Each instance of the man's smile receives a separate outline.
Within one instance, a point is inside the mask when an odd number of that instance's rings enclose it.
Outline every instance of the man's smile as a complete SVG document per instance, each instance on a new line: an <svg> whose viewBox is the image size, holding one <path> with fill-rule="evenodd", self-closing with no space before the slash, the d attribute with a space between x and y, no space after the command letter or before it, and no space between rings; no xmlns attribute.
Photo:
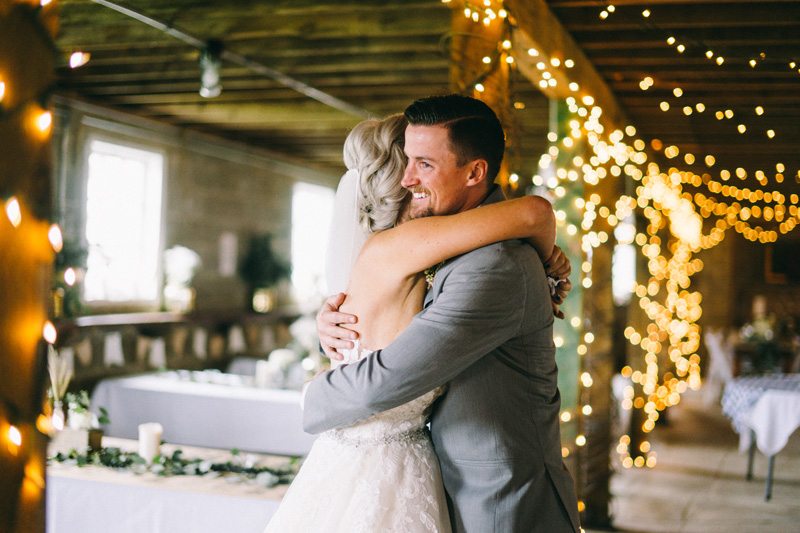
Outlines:
<svg viewBox="0 0 800 533"><path fill-rule="evenodd" d="M412 191L412 196L414 200L420 200L425 199L430 197L430 196L429 192L425 191Z"/></svg>

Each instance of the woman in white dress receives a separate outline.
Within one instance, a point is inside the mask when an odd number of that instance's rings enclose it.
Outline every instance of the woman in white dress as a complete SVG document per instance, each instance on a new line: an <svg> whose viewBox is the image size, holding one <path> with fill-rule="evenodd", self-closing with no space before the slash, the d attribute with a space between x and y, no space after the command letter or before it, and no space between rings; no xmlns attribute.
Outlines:
<svg viewBox="0 0 800 533"><path fill-rule="evenodd" d="M329 251L328 267L344 278L353 266L346 299L340 310L364 318L352 327L360 336L355 348L345 353L344 361L331 364L348 364L390 343L421 309L426 289L426 270L449 258L501 240L527 238L543 259L551 259L555 238L555 220L551 206L545 199L529 196L488 205L456 214L407 220L409 193L400 184L407 161L401 149L406 122L402 115L394 115L382 120L367 120L355 127L345 143L344 158L349 170L340 183L334 232L341 236ZM451 530L439 466L425 426L431 405L442 390L437 389L401 406L377 414L350 427L325 432L319 436L265 532L273 533L344 532L447 532ZM363 231L347 231L348 218L357 219ZM350 201L356 209L341 208Z"/></svg>

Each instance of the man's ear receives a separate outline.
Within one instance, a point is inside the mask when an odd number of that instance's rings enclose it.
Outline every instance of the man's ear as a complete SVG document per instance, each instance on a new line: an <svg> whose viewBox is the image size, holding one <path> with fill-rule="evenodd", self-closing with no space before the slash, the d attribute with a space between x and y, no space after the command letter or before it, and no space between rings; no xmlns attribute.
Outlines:
<svg viewBox="0 0 800 533"><path fill-rule="evenodd" d="M488 175L488 163L483 159L478 159L469 163L469 173L466 184L469 187L475 186L485 182Z"/></svg>

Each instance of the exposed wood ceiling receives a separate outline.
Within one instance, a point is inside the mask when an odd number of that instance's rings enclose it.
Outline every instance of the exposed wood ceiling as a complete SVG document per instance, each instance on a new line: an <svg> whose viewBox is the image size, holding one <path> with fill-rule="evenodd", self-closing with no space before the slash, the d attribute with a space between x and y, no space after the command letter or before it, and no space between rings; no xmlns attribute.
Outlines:
<svg viewBox="0 0 800 533"><path fill-rule="evenodd" d="M751 173L760 168L771 178L779 161L786 166L786 183L796 182L795 176L800 164L800 1L651 0L646 2L630 0L600 1L576 0L548 0L550 7L609 85L631 120L645 139L656 138L679 147L682 153L691 152L701 161L706 153L717 157L717 169L724 166L732 170L740 166ZM735 113L732 119L716 120L714 112L729 109ZM638 84L647 76L653 77L654 85L644 92ZM603 21L599 14L612 3L616 9ZM671 104L667 113L659 108L662 100ZM684 90L681 98L672 94L675 87ZM693 108L690 117L681 111L687 105ZM699 114L695 105L701 102L707 107ZM675 48L681 43L687 47L681 55ZM756 115L755 106L764 107L764 115ZM738 124L746 125L746 134L738 133ZM720 55L725 59L722 65L716 65L715 58ZM772 140L767 137L768 128L777 133ZM672 35L677 42L671 47L666 40ZM652 12L648 18L641 16L645 8ZM711 60L705 56L709 49L715 54ZM751 58L756 60L755 69L748 64ZM788 64L793 61L799 62L793 70Z"/></svg>
<svg viewBox="0 0 800 533"><path fill-rule="evenodd" d="M216 1L200 0L124 0L121 4L203 40L218 39L229 49L378 115L401 111L413 96L447 90L448 61L439 41L449 28L450 13L446 6L430 1L405 2L400 5L385 2L285 1L266 2L231 0ZM82 49L93 54L90 63L76 70L61 69L63 92L178 125L188 126L295 156L321 166L341 168L341 147L346 133L360 118L320 103L244 67L222 63L222 95L215 99L199 97L199 51L165 33L89 0L65 0L61 2L61 30L57 45L66 53Z"/></svg>
<svg viewBox="0 0 800 533"><path fill-rule="evenodd" d="M656 138L699 156L715 154L719 166L773 172L777 161L786 164L786 188L800 165L800 73L788 67L789 60L800 60L800 1L741 2L671 0L631 1L549 0L548 4L610 86L629 118L645 139ZM448 91L451 8L437 0L277 0L264 3L252 0L119 0L120 4L202 39L219 39L229 49L379 116L400 111L415 97ZM222 72L223 95L213 100L199 97L198 50L158 30L88 0L61 0L61 30L57 45L66 54L76 50L92 52L90 63L78 69L60 68L60 91L95 102L279 151L337 173L341 170L341 147L345 134L361 118L330 108L247 68L225 63ZM524 151L515 157L515 168L532 170L546 142L547 101L517 74L513 98L527 103L525 111L517 113ZM682 107L704 102L706 112L684 116ZM665 41L671 34L688 47L682 55ZM703 56L708 48L726 58L722 67ZM734 119L717 121L714 111L733 109ZM646 75L654 78L654 86L643 92L638 85ZM598 14L612 2L617 9L602 21ZM668 113L658 109L661 100L672 104ZM765 107L764 116L754 114L756 104ZM737 133L739 123L747 124L747 134ZM676 99L671 90L683 88L683 96ZM766 129L775 129L775 139L766 138ZM651 9L651 18L643 19L642 9ZM746 64L752 58L759 59L755 69Z"/></svg>

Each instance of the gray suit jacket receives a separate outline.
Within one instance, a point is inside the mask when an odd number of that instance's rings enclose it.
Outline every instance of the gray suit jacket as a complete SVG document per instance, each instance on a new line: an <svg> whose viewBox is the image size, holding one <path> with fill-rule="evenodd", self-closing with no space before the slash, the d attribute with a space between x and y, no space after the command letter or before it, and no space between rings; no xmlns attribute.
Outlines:
<svg viewBox="0 0 800 533"><path fill-rule="evenodd" d="M431 420L431 435L441 466L454 532L558 533L578 530L577 504L573 482L562 461L559 425L560 398L552 337L553 319L544 269L533 248L518 241L506 241L482 248L448 261L438 272L423 309L392 344L353 364L342 366L310 382L305 398L304 429L312 434L347 425L411 400L443 384L448 384L447 392L436 405ZM496 191L486 203L499 199Z"/></svg>

